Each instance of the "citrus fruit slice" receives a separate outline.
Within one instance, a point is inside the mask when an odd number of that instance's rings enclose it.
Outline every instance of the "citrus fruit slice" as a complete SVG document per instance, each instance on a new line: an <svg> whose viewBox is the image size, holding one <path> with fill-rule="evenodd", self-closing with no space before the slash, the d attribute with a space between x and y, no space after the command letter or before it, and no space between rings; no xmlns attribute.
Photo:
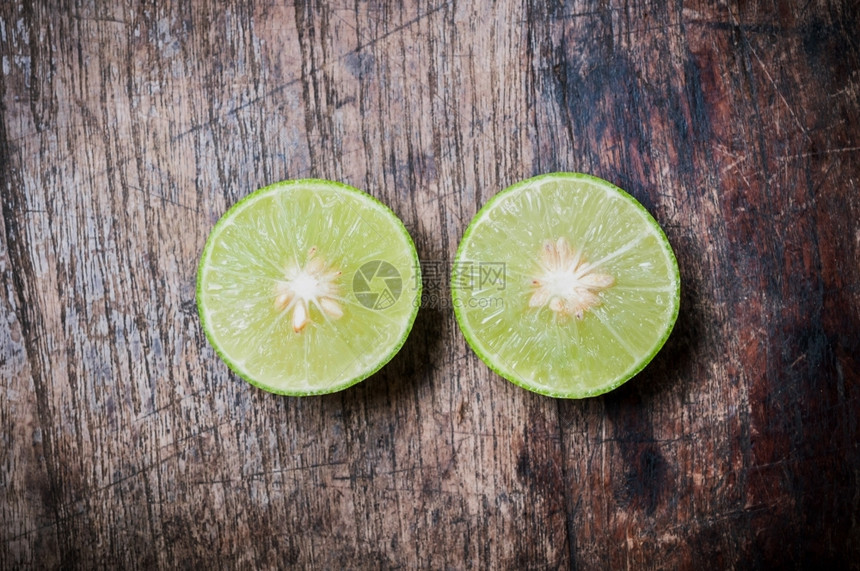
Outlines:
<svg viewBox="0 0 860 571"><path fill-rule="evenodd" d="M640 371L656 354L670 334L679 310L680 279L676 259L664 233L644 207L628 194L608 182L589 175L574 173L554 173L525 180L497 194L476 214L459 245L452 274L452 297L456 317L469 345L490 368L508 380L527 389L554 397L579 398L597 395L616 388Z"/></svg>
<svg viewBox="0 0 860 571"><path fill-rule="evenodd" d="M384 205L360 190L330 181L307 179L281 182L256 191L233 206L214 227L206 243L199 266L197 282L197 304L203 327L214 349L233 371L255 386L271 392L296 396L329 393L359 382L378 370L397 353L410 331L419 306L421 290L420 270L414 245L402 222Z"/></svg>

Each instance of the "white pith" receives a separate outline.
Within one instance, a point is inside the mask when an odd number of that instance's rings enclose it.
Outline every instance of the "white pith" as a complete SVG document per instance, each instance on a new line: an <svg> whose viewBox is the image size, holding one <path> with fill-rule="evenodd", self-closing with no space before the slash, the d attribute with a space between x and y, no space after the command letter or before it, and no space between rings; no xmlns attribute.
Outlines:
<svg viewBox="0 0 860 571"><path fill-rule="evenodd" d="M343 310L339 301L339 291L337 280L341 272L327 265L323 258L317 254L316 247L312 247L308 253L306 264L300 267L297 263L291 264L284 272L284 279L277 282L274 288L274 308L290 316L293 332L300 333L312 322L311 307L316 307L322 314L333 319L337 319L343 316Z"/></svg>
<svg viewBox="0 0 860 571"><path fill-rule="evenodd" d="M540 254L539 268L531 283L532 289L529 306L535 308L547 307L559 317L574 316L578 319L582 319L586 311L601 304L599 293L615 284L613 277L587 262L580 251L573 249L563 236L554 240L546 240L543 244Z"/></svg>

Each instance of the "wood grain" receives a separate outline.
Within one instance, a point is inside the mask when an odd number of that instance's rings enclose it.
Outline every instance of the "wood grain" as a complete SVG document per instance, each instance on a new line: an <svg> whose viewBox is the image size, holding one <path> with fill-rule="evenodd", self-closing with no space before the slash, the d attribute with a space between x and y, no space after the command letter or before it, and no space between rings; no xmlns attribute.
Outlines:
<svg viewBox="0 0 860 571"><path fill-rule="evenodd" d="M860 374L860 41L860 8L849 0L784 3L499 0L313 1L240 0L171 2L22 1L0 5L0 440L0 568L192 567L437 568L856 568L860 559ZM424 285L436 298L425 306L404 349L386 368L355 388L326 397L298 399L263 394L228 372L201 334L194 298L197 260L209 230L227 208L252 190L278 180L310 176L340 180L371 192L403 218L426 265L444 268L475 211L499 190L525 177L558 170L590 172L626 188L661 221L677 253L683 280L682 311L665 350L637 378L609 395L583 401L560 401L530 394L493 375L467 347L454 321L443 275Z"/></svg>

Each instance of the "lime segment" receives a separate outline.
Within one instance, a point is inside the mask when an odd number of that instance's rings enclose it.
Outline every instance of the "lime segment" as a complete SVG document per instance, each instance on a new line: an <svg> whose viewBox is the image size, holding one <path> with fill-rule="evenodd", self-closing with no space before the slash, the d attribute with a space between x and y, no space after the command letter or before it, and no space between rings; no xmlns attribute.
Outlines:
<svg viewBox="0 0 860 571"><path fill-rule="evenodd" d="M557 397L580 398L601 394L618 386L639 372L663 346L678 316L680 293L680 279L676 259L663 231L647 211L633 197L604 180L578 173L556 173L525 180L496 195L473 219L462 240L456 256L452 278L452 294L456 317L468 343L488 366L513 383L539 393ZM505 279L497 278L500 267Z"/></svg>
<svg viewBox="0 0 860 571"><path fill-rule="evenodd" d="M329 181L308 179L278 183L259 190L239 202L220 219L207 240L198 271L197 296L199 314L209 341L228 366L249 382L269 392L293 395L321 394L337 391L368 377L392 358L406 339L418 309L420 297L420 272L414 245L402 222L384 205L355 188Z"/></svg>

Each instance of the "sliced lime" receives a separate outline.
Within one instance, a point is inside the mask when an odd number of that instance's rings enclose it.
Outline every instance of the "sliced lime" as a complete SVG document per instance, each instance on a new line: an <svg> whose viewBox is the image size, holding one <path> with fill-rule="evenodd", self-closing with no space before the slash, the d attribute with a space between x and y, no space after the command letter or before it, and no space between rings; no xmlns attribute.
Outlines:
<svg viewBox="0 0 860 571"><path fill-rule="evenodd" d="M385 206L362 191L342 184L323 180L306 179L278 183L256 191L232 207L215 226L206 243L198 271L197 302L202 324L210 343L230 368L250 383L270 392L292 395L311 395L337 391L363 380L383 366L397 353L410 331L419 306L421 290L420 272L415 246L401 221Z"/></svg>
<svg viewBox="0 0 860 571"><path fill-rule="evenodd" d="M629 195L608 182L589 175L574 173L554 173L525 180L496 195L479 211L467 229L458 249L452 275L452 297L457 320L469 345L490 368L508 380L527 389L550 396L576 398L594 396L616 388L640 371L663 346L673 327L679 310L680 280L676 259L663 231L642 205Z"/></svg>

